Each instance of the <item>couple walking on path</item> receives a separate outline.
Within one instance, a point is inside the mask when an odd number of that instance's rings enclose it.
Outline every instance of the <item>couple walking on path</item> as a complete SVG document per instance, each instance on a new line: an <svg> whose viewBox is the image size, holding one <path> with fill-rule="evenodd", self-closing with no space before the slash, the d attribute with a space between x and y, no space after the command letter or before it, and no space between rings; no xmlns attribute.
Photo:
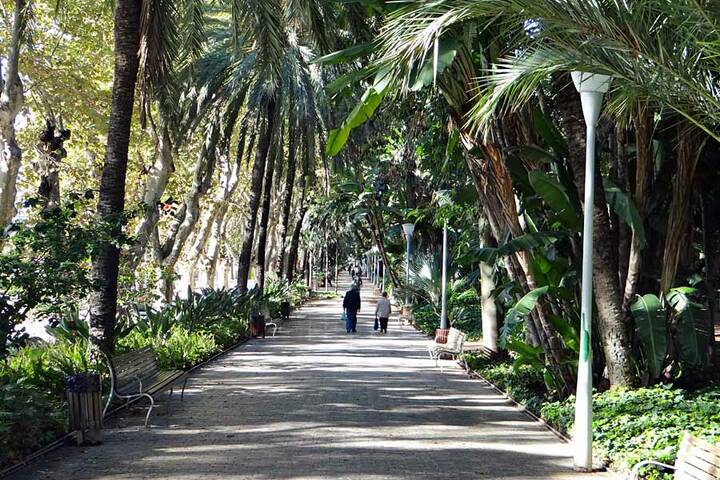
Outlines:
<svg viewBox="0 0 720 480"><path fill-rule="evenodd" d="M355 333L357 326L357 313L361 307L361 301L359 288L357 284L353 283L350 290L346 293L343 302L343 307L345 312L346 328L347 333ZM381 333L387 333L387 327L391 310L391 305L388 298L387 292L383 292L382 297L378 300L375 311L375 321L374 330L378 330L378 326Z"/></svg>

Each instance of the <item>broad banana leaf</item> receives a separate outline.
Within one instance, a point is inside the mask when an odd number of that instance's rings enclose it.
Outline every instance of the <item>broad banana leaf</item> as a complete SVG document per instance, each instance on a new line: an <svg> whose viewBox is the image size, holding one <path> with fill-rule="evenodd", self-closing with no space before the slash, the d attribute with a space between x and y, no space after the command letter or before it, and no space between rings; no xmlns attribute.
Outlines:
<svg viewBox="0 0 720 480"><path fill-rule="evenodd" d="M706 307L690 300L684 291L680 289L672 289L668 294L668 301L676 312L678 340L680 344L680 359L690 365L701 368L707 366L708 360L708 347L710 339L710 331Z"/></svg>
<svg viewBox="0 0 720 480"><path fill-rule="evenodd" d="M647 362L650 374L653 379L659 377L665 357L667 349L667 343L665 313L658 297L652 294L647 294L643 296L639 296L637 301L631 307L631 311L643 352Z"/></svg>
<svg viewBox="0 0 720 480"><path fill-rule="evenodd" d="M640 243L643 248L646 242L643 224L638 211L633 201L628 195L615 185L609 179L605 178L603 180L606 198L612 209L633 231Z"/></svg>
<svg viewBox="0 0 720 480"><path fill-rule="evenodd" d="M500 342L501 346L506 346L510 336L515 328L535 307L541 296L547 292L549 287L545 286L531 291L521 298L507 313L500 334Z"/></svg>
<svg viewBox="0 0 720 480"><path fill-rule="evenodd" d="M571 202L562 184L544 172L538 171L533 171L528 174L529 180L533 188L537 193L550 207L558 216L563 225L575 231L579 231L581 227L581 218L580 213Z"/></svg>

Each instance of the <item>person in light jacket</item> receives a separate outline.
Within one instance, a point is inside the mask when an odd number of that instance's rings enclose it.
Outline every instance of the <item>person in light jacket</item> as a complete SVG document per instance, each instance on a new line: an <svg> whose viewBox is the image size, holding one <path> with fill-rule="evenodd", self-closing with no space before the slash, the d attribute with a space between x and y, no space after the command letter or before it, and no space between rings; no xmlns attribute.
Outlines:
<svg viewBox="0 0 720 480"><path fill-rule="evenodd" d="M387 334L387 329L388 323L391 312L391 304L388 298L387 292L383 292L382 297L378 301L376 306L375 315L379 320L380 326L380 332Z"/></svg>

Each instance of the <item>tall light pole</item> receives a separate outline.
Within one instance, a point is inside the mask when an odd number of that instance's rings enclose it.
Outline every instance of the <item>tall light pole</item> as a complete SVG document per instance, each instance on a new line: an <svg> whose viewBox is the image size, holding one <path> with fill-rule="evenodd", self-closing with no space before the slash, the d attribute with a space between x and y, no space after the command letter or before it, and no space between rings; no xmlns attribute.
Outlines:
<svg viewBox="0 0 720 480"><path fill-rule="evenodd" d="M447 280L448 258L448 235L447 222L445 222L443 229L443 237L442 272L441 295L441 310L440 329L449 329L447 310Z"/></svg>
<svg viewBox="0 0 720 480"><path fill-rule="evenodd" d="M583 72L572 72L572 78L576 88L580 94L586 129L586 154L585 177L583 233L583 256L582 265L580 349L578 368L575 412L574 451L574 467L580 470L592 470L592 367L591 334L593 299L592 295L593 243L593 224L596 126L600 113L604 94L608 91L612 78L606 75Z"/></svg>
<svg viewBox="0 0 720 480"><path fill-rule="evenodd" d="M406 253L406 289L405 304L408 305L409 303L409 290L408 292L410 281L410 264L411 248L412 236L414 231L415 225L411 223L406 223L402 225L402 226L406 239L407 248Z"/></svg>

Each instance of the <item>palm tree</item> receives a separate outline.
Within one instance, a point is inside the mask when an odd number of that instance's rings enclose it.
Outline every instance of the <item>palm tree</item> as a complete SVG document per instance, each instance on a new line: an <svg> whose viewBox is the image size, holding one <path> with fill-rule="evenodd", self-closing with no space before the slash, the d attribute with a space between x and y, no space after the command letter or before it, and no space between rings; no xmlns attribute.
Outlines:
<svg viewBox="0 0 720 480"><path fill-rule="evenodd" d="M120 217L124 211L125 195L125 181L128 157L128 148L140 59L138 55L141 39L142 0L128 0L117 3L115 9L115 25L114 29L116 62L112 92L112 100L105 160L102 173L98 203L98 214L103 221L114 223L116 236L121 230ZM108 242L98 246L93 258L92 276L99 284L99 289L91 295L90 313L91 339L105 351L112 351L113 345L112 333L115 321L117 305L117 285L120 251L116 245Z"/></svg>
<svg viewBox="0 0 720 480"><path fill-rule="evenodd" d="M113 236L120 236L122 229L122 219L125 203L125 185L131 126L134 108L136 87L139 81L142 88L142 106L147 107L151 98L166 85L172 69L172 64L179 51L178 42L183 40L176 22L180 10L171 2L131 0L116 2L114 16L115 66L105 159L101 176L97 211L100 218L114 226ZM112 333L116 320L120 248L109 241L99 245L93 254L92 265L92 276L99 286L90 299L90 323L93 342L106 351L111 351L113 347ZM201 5L200 0L182 3L186 11Z"/></svg>

